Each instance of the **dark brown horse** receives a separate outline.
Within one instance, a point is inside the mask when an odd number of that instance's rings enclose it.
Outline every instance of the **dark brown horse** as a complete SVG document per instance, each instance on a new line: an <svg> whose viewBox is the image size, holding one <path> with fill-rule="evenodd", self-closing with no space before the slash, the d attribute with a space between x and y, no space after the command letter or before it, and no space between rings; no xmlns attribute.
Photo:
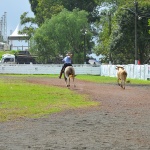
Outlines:
<svg viewBox="0 0 150 150"><path fill-rule="evenodd" d="M64 76L67 88L68 87L70 87L70 83L71 77L73 80L74 86L75 88L75 84L74 81L76 74L75 76L75 71L73 67L72 66L68 66L65 68L64 75Z"/></svg>

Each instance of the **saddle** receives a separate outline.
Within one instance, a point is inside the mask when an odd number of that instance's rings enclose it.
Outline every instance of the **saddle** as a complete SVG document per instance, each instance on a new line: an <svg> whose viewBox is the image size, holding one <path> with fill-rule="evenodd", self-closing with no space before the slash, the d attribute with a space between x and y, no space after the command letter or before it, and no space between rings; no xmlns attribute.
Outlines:
<svg viewBox="0 0 150 150"><path fill-rule="evenodd" d="M64 74L64 72L66 67L71 66L73 65L69 63L67 63L65 64L64 65L62 70Z"/></svg>

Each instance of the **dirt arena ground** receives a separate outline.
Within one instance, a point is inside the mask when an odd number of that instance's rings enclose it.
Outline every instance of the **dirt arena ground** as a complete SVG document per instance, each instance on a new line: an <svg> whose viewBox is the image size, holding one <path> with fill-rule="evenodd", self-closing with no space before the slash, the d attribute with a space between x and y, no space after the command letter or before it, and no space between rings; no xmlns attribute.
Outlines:
<svg viewBox="0 0 150 150"><path fill-rule="evenodd" d="M118 85L106 84L101 84L95 83L76 80L76 86L74 89L71 85L71 88L69 89L81 94L86 94L90 96L92 100L100 102L100 106L94 108L90 108L82 110L69 110L64 112L51 115L45 118L33 119L23 119L11 122L0 123L0 150L150 150L150 86L139 86L127 85L125 90L121 89ZM37 80L32 78L28 78L28 82L39 84L45 84L57 86L65 88L65 84L63 79L57 79L41 78Z"/></svg>

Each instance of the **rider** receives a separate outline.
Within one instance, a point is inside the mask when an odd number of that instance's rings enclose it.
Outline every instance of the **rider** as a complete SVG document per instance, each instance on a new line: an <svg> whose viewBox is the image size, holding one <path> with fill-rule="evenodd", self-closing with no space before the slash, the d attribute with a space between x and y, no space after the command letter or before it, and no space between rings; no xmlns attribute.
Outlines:
<svg viewBox="0 0 150 150"><path fill-rule="evenodd" d="M72 60L71 62L72 54L71 53L67 53L65 58L62 60L64 62L64 66L63 64L59 77L61 79L62 74L63 74L66 67L68 66L72 66Z"/></svg>

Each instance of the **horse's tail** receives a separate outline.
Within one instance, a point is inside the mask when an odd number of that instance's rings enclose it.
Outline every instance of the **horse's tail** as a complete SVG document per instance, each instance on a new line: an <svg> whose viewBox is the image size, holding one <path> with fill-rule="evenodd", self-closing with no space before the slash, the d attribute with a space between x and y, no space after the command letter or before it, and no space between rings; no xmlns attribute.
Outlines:
<svg viewBox="0 0 150 150"><path fill-rule="evenodd" d="M73 78L77 75L71 75L73 74L69 75L69 78Z"/></svg>

